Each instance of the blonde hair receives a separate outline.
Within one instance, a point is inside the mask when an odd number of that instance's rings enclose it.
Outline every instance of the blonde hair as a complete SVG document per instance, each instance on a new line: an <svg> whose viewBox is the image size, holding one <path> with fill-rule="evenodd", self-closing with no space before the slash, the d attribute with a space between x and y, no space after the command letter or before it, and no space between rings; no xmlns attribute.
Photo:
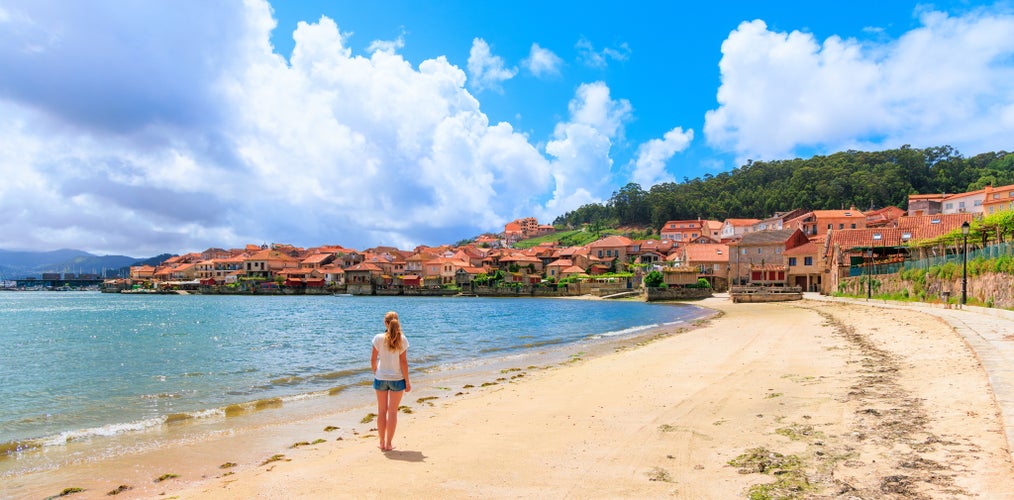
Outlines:
<svg viewBox="0 0 1014 500"><path fill-rule="evenodd" d="M387 327L385 337L385 344L389 350L400 350L402 346L402 335L399 318L397 312L391 311L385 314L384 320Z"/></svg>

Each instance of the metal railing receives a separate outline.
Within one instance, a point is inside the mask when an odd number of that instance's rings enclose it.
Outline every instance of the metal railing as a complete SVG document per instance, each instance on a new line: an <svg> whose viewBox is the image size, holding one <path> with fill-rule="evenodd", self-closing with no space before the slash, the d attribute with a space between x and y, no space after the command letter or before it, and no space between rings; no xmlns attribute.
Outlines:
<svg viewBox="0 0 1014 500"><path fill-rule="evenodd" d="M902 263L878 264L871 264L863 263L851 266L849 272L849 277L862 276L868 274L891 274L899 272L902 268L911 269L929 269L930 267L950 263L961 265L963 261L963 254L959 251L918 259L907 259ZM977 258L994 259L1006 256L1014 256L1014 243L1005 242L990 245L980 248L973 248L970 245L966 260L971 261Z"/></svg>

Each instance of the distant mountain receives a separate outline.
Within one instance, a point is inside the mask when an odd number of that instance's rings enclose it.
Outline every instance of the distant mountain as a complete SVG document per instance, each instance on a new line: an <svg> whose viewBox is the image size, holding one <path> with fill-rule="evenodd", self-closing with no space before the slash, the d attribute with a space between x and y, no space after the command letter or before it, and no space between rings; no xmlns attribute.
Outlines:
<svg viewBox="0 0 1014 500"><path fill-rule="evenodd" d="M148 262L159 258L141 259L127 256L115 255L98 256L79 250L65 249L53 251L41 252L10 251L0 249L0 278L5 279L21 279L29 277L40 278L42 273L55 273L94 274L106 276L123 275L125 269L142 261ZM165 254L158 262L165 260L169 254Z"/></svg>

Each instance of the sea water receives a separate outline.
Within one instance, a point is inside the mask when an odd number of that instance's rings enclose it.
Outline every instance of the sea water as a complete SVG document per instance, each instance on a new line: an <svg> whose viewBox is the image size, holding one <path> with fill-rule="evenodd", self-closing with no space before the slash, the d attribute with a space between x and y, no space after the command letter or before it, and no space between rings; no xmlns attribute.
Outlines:
<svg viewBox="0 0 1014 500"><path fill-rule="evenodd" d="M155 431L176 421L219 416L249 408L268 407L280 401L338 394L343 388L368 384L371 379L369 360L371 339L384 330L383 317L386 311L397 311L411 345L409 360L414 373L451 371L554 346L571 346L635 334L644 329L687 322L706 314L695 306L622 301L594 301L526 298L132 295L79 292L5 292L0 295L0 465L30 453L103 437ZM8 474L18 469L9 463L4 468Z"/></svg>

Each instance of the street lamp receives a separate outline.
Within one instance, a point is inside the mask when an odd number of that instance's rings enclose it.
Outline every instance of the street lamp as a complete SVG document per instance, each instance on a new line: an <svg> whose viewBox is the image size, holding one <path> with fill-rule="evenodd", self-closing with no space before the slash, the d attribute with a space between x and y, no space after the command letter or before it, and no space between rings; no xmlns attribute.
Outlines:
<svg viewBox="0 0 1014 500"><path fill-rule="evenodd" d="M969 221L964 221L961 227L961 232L963 236L963 253L962 292L961 303L962 307L966 304L967 296L967 239L970 229Z"/></svg>
<svg viewBox="0 0 1014 500"><path fill-rule="evenodd" d="M878 242L882 241L882 233L874 233L872 236L872 242L871 251L876 248ZM875 261L870 263L876 267ZM876 269L878 275L880 274L879 269ZM883 254L881 257L883 258Z"/></svg>

